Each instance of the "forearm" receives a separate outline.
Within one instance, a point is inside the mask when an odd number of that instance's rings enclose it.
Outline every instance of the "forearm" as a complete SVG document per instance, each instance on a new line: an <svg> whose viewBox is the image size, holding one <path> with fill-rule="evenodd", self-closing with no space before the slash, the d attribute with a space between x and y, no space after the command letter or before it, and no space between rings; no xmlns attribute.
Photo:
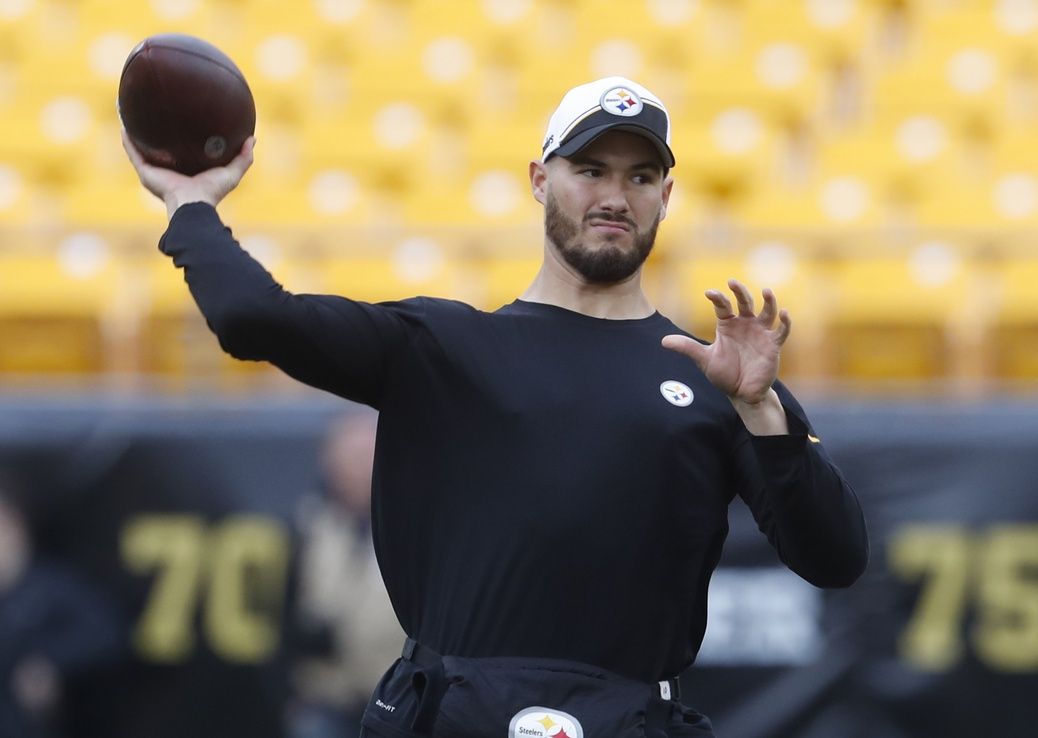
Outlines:
<svg viewBox="0 0 1038 738"><path fill-rule="evenodd" d="M758 418L739 415L752 435L746 436L738 451L737 473L742 475L740 493L750 507L761 529L787 565L806 580L823 587L849 586L863 572L868 556L868 540L862 511L853 490L840 473L811 429L803 409L786 387L779 382L770 392L781 411L785 434L758 432L779 427L779 421L769 414L766 423L757 424ZM759 409L763 413L774 413L774 404Z"/></svg>
<svg viewBox="0 0 1038 738"><path fill-rule="evenodd" d="M271 359L261 347L254 345L263 334L262 323L271 319L268 313L283 291L273 278L262 266L243 251L210 205L196 200L176 208L172 215L170 225L159 244L160 250L173 258L175 266L184 270L185 280L195 301L224 349L237 358L250 359Z"/></svg>
<svg viewBox="0 0 1038 738"><path fill-rule="evenodd" d="M763 485L756 503L759 510L758 522L785 564L805 579L820 587L845 587L854 582L864 570L868 557L868 540L862 511L852 489L828 460L821 454L814 441L798 434L777 438L755 438L752 442L763 477Z"/></svg>

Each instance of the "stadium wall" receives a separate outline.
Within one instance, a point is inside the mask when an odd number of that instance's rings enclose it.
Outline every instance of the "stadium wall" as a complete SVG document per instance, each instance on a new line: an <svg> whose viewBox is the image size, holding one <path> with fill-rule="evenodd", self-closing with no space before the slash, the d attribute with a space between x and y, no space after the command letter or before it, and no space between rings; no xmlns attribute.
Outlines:
<svg viewBox="0 0 1038 738"><path fill-rule="evenodd" d="M871 562L865 575L851 590L822 592L785 571L740 502L732 503L730 538L711 589L710 620L699 662L683 678L684 700L712 717L719 736L735 738L866 736L880 738L912 736L1033 735L1038 669L1038 457L1033 451L1038 415L1033 402L942 403L840 402L805 402L819 433L861 499L871 529ZM317 483L317 446L330 420L356 407L315 393L288 398L113 399L28 396L0 400L0 465L19 471L32 487L32 516L42 550L77 571L118 604L124 620L126 659L68 692L79 721L99 735L280 735L279 712L286 698L285 674L297 503ZM224 570L223 584L201 577L172 595L169 576L186 546L211 570Z"/></svg>

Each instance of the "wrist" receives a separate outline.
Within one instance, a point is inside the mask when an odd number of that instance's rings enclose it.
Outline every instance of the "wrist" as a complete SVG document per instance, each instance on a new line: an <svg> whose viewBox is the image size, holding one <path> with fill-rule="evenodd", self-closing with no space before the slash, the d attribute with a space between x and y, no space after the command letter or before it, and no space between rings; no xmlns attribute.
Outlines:
<svg viewBox="0 0 1038 738"><path fill-rule="evenodd" d="M172 191L165 196L164 200L167 211L167 216L171 219L176 211L182 206L188 204L196 202L202 202L215 207L216 202L199 192L195 191Z"/></svg>
<svg viewBox="0 0 1038 738"><path fill-rule="evenodd" d="M749 401L730 395L729 400L751 434L756 435L786 435L789 431L785 410L774 388L770 388L759 401Z"/></svg>

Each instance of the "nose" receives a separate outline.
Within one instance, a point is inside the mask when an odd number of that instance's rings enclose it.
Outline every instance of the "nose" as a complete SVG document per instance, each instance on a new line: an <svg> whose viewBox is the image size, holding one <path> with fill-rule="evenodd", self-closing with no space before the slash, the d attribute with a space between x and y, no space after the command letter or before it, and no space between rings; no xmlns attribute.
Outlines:
<svg viewBox="0 0 1038 738"><path fill-rule="evenodd" d="M597 205L600 210L614 214L625 214L629 211L629 206L624 189L621 183L610 179L603 182L599 191Z"/></svg>

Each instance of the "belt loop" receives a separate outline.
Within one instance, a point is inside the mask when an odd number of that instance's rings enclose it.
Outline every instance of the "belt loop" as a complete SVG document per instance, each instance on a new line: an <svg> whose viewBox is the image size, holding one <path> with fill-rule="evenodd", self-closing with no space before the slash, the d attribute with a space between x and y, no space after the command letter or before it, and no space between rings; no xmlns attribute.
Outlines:
<svg viewBox="0 0 1038 738"><path fill-rule="evenodd" d="M401 658L414 664L416 668L411 678L411 685L418 703L416 713L412 721L411 728L417 735L424 736L431 735L431 730L439 711L439 706L447 687L442 658L439 654L420 644L413 639L407 636L401 654Z"/></svg>
<svg viewBox="0 0 1038 738"><path fill-rule="evenodd" d="M678 678L659 680L655 685L646 712L645 734L651 738L665 738L668 734L668 727L674 707L674 702L680 699L680 682Z"/></svg>
<svg viewBox="0 0 1038 738"><path fill-rule="evenodd" d="M673 678L659 682L661 699L667 700L678 701L681 699L681 687L679 678Z"/></svg>
<svg viewBox="0 0 1038 738"><path fill-rule="evenodd" d="M407 637L401 655L404 660L412 661L418 645L414 639Z"/></svg>

